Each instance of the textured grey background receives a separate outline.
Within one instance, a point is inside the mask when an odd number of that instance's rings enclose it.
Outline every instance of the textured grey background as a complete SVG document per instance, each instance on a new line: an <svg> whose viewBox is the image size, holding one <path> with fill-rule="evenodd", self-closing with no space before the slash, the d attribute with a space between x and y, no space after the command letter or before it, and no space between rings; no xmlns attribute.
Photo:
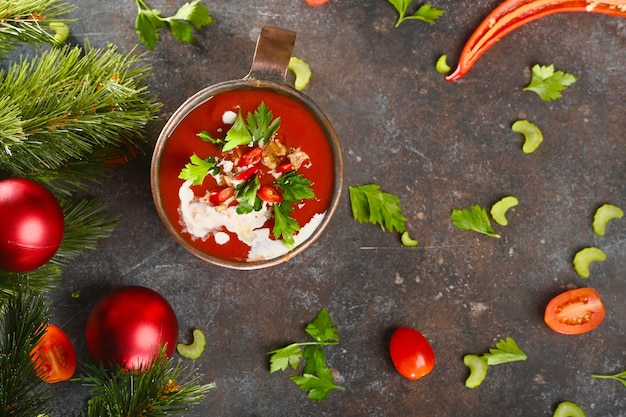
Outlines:
<svg viewBox="0 0 626 417"><path fill-rule="evenodd" d="M386 0L331 0L324 6L312 9L302 0L204 0L216 22L195 35L196 45L179 45L168 33L146 59L155 71L148 84L164 104L161 121L149 127L154 141L165 120L188 96L213 83L242 77L248 72L260 27L271 24L298 32L294 54L310 63L314 77L305 92L323 108L339 134L344 153L345 185L341 203L324 236L289 263L258 272L231 271L207 264L187 253L170 238L154 210L149 185L149 157L117 171L94 195L99 195L122 222L112 237L68 267L63 281L53 293L55 320L72 337L82 361L90 360L83 336L88 312L106 290L129 284L145 285L162 293L178 313L181 341L189 341L192 328L201 327L209 341L203 357L195 362L201 382L218 385L189 416L497 416L549 416L561 400L578 402L590 417L617 417L626 415L626 390L616 382L590 379L591 372L614 373L626 368L626 219L612 222L605 238L595 237L590 222L596 207L609 201L626 209L626 161L625 115L626 19L588 14L564 14L539 20L509 35L483 56L468 76L456 83L448 83L433 69L437 57L446 52L452 65L473 29L499 1L433 1L447 12L434 26L411 20L394 29L397 13ZM335 391L322 403L313 403L283 374L270 374L266 352L306 337L303 327L325 306L340 330L341 344L326 351L346 391ZM125 52L139 43L134 31L135 6L133 0L77 0L71 42L82 43L86 37L95 47L113 43ZM601 293L608 312L605 321L593 332L578 336L558 335L545 326L542 318L546 302L566 288L590 285ZM347 186L374 182L400 198L410 232L421 243L415 248L402 248L396 235L352 220ZM406 381L394 369L386 351L390 334L398 325L418 328L431 342L436 354L436 369L421 381ZM487 207L509 193L520 199L500 240L457 230L450 222L450 210L478 204ZM529 356L528 361L494 367L478 390L465 389L464 353L483 353L507 335L513 337ZM547 103L522 88L528 83L532 64L551 64L580 78L558 101ZM84 410L88 391L76 382L57 384L57 416ZM578 279L570 263L577 249L594 244L606 251L607 261L594 265L589 280ZM521 152L521 137L509 128L518 118L527 118L539 125L546 139L537 152L528 156ZM150 4L171 15L184 1L151 0ZM69 296L80 289L78 300Z"/></svg>

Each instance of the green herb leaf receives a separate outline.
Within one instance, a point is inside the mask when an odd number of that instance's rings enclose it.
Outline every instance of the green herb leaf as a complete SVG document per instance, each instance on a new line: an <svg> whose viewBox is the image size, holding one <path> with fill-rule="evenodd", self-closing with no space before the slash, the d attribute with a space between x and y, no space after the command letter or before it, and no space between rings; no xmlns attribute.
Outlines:
<svg viewBox="0 0 626 417"><path fill-rule="evenodd" d="M405 226L406 218L401 211L400 200L392 194L383 192L377 184L367 184L369 185L350 186L349 190L353 217L361 223L367 222L380 225L383 230L395 230L401 233L405 232Z"/></svg>
<svg viewBox="0 0 626 417"><path fill-rule="evenodd" d="M329 313L327 309L323 308L312 322L308 324L305 330L309 335L318 341L323 342L339 339L338 332L338 328L332 325L332 321Z"/></svg>
<svg viewBox="0 0 626 417"><path fill-rule="evenodd" d="M445 11L434 7L427 3L422 5L412 14L407 14L408 9L412 2L412 0L388 0L394 7L399 14L399 16L394 27L398 27L403 22L407 20L420 20L430 24L432 24L445 13Z"/></svg>
<svg viewBox="0 0 626 417"><path fill-rule="evenodd" d="M291 249L295 246L294 234L301 229L296 220L290 214L293 210L291 203L285 201L274 205L274 223L273 234L276 239L281 239L286 246Z"/></svg>
<svg viewBox="0 0 626 417"><path fill-rule="evenodd" d="M242 145L247 145L251 143L253 139L253 137L248 128L241 113L241 110L239 110L237 117L234 123L228 131L224 140L226 143L223 148L223 152L226 152L235 148Z"/></svg>
<svg viewBox="0 0 626 417"><path fill-rule="evenodd" d="M212 143L219 146L223 146L224 142L222 139L216 138L211 137L207 131L202 131L196 134L201 139L206 142Z"/></svg>
<svg viewBox="0 0 626 417"><path fill-rule="evenodd" d="M257 175L255 175L243 183L237 185L235 189L239 203L236 210L237 214L246 214L251 212L261 210L262 202L257 195L257 193L261 185Z"/></svg>
<svg viewBox="0 0 626 417"><path fill-rule="evenodd" d="M198 185L202 184L205 178L209 173L218 174L219 170L215 157L210 157L206 159L203 159L194 154L190 158L190 162L182 169L178 179L188 180L193 182L193 185Z"/></svg>
<svg viewBox="0 0 626 417"><path fill-rule="evenodd" d="M332 375L332 371L327 368L317 373L319 375L306 374L293 376L289 378L296 383L301 389L308 392L308 396L311 400L318 401L323 401L332 390L337 389L343 389L343 388L335 384Z"/></svg>
<svg viewBox="0 0 626 417"><path fill-rule="evenodd" d="M277 371L285 371L289 366L294 369L297 369L300 361L303 357L303 353L299 343L294 343L285 347L269 352L270 356L270 373L273 373Z"/></svg>
<svg viewBox="0 0 626 417"><path fill-rule="evenodd" d="M167 20L179 20L187 22L193 25L196 29L200 29L208 25L213 23L213 20L209 13L209 10L198 0L194 0L189 2L180 7L176 14Z"/></svg>
<svg viewBox="0 0 626 417"><path fill-rule="evenodd" d="M303 353L303 357L306 361L303 370L302 374L317 374L317 372L326 368L326 356L322 345L318 344L310 345L305 348Z"/></svg>
<svg viewBox="0 0 626 417"><path fill-rule="evenodd" d="M565 90L569 86L577 81L577 77L571 74L561 71L555 71L554 65L546 66L541 66L537 64L532 67L532 77L528 86L524 88L524 91L533 91L538 94L541 99L545 101L551 101L562 97L561 91Z"/></svg>
<svg viewBox="0 0 626 417"><path fill-rule="evenodd" d="M183 5L173 16L167 17L161 17L161 11L150 7L145 0L135 0L138 8L138 13L135 24L136 30L141 41L152 51L159 39L158 29L169 27L170 31L176 39L184 43L190 43L193 41L192 32L192 26L199 29L214 22L208 10L199 0L194 0Z"/></svg>
<svg viewBox="0 0 626 417"><path fill-rule="evenodd" d="M268 142L274 135L280 127L280 116L273 120L273 115L264 102L261 102L254 114L248 112L247 121L248 128L252 136L252 140L262 146Z"/></svg>
<svg viewBox="0 0 626 417"><path fill-rule="evenodd" d="M276 180L276 185L280 188L283 200L292 203L298 203L302 200L315 198L315 193L311 186L313 183L301 174L300 174L295 171L291 171Z"/></svg>
<svg viewBox="0 0 626 417"><path fill-rule="evenodd" d="M136 30L141 42L145 44L150 50L153 50L159 38L158 29L166 27L165 22L160 17L160 11L156 9L146 9L139 7L138 13L136 18L135 25Z"/></svg>
<svg viewBox="0 0 626 417"><path fill-rule="evenodd" d="M487 236L499 238L501 236L495 233L492 227L486 210L478 205L474 205L471 210L463 209L452 209L451 219L454 225L461 231L467 231L469 230L478 232L487 235Z"/></svg>
<svg viewBox="0 0 626 417"><path fill-rule="evenodd" d="M487 365L497 365L499 364L517 361L526 361L527 356L510 336L505 339L498 342L495 349L491 348L488 353L484 353L483 357L487 359Z"/></svg>

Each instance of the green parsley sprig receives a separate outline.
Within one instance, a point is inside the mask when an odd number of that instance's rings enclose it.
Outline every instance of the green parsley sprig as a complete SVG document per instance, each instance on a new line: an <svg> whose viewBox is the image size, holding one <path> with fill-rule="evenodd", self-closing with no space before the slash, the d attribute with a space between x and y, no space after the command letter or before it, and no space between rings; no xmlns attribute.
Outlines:
<svg viewBox="0 0 626 417"><path fill-rule="evenodd" d="M332 390L344 388L335 383L332 371L327 365L326 356L322 346L335 345L339 344L339 329L333 325L329 312L326 308L322 308L313 321L306 326L305 332L312 337L315 341L299 342L293 343L282 348L267 352L270 357L270 373L284 371L289 367L296 370L304 360L303 373L289 378L303 390L308 392L308 398L317 401L323 401Z"/></svg>
<svg viewBox="0 0 626 417"><path fill-rule="evenodd" d="M186 164L179 175L180 179L188 180L192 181L193 185L201 185L206 177L209 173L218 174L219 170L216 159L214 157L210 157L203 159L194 154L190 158L190 163Z"/></svg>
<svg viewBox="0 0 626 417"><path fill-rule="evenodd" d="M162 17L160 10L151 8L144 0L136 0L138 11L135 23L135 27L140 40L152 51L160 38L158 30L164 28L168 28L177 40L184 43L193 43L193 28L200 29L214 22L207 9L201 2L201 0L194 0L181 6L173 16L167 17Z"/></svg>
<svg viewBox="0 0 626 417"><path fill-rule="evenodd" d="M524 91L534 91L543 101L550 101L558 99L562 97L561 91L563 91L568 87L577 81L577 77L573 75L560 70L555 71L554 65L544 66L536 64L532 69L532 75L531 80L527 87L524 88Z"/></svg>
<svg viewBox="0 0 626 417"><path fill-rule="evenodd" d="M394 7L399 14L399 16L394 27L397 27L406 20L419 20L433 25L437 19L443 15L445 11L432 6L433 5L427 3L422 5L413 13L409 14L408 10L413 0L388 0Z"/></svg>

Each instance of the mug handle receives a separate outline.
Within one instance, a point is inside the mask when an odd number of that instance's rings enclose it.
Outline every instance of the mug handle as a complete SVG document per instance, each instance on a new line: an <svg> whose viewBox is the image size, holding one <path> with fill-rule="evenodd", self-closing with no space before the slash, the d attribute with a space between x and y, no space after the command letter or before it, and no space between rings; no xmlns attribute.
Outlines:
<svg viewBox="0 0 626 417"><path fill-rule="evenodd" d="M263 27L259 35L250 71L244 79L258 79L262 80L286 82L288 66L296 39L296 32L284 29L272 27Z"/></svg>

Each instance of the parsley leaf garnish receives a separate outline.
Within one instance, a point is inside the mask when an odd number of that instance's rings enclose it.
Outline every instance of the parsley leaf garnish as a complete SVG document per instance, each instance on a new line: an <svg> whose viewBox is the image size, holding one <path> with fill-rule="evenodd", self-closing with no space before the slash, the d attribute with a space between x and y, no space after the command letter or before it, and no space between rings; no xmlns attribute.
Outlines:
<svg viewBox="0 0 626 417"><path fill-rule="evenodd" d="M276 133L280 126L280 116L273 120L273 115L264 102L261 102L254 114L248 112L247 119L247 123L249 130L253 137L253 141L262 146Z"/></svg>
<svg viewBox="0 0 626 417"><path fill-rule="evenodd" d="M611 379L615 380L620 383L625 387L626 387L626 370L623 371L612 375L592 374L591 376L592 378L605 379Z"/></svg>
<svg viewBox="0 0 626 417"><path fill-rule="evenodd" d="M239 214L245 214L260 210L262 206L262 200L256 195L261 185L257 175L255 175L246 181L236 186L235 190L237 194L238 202L236 212Z"/></svg>
<svg viewBox="0 0 626 417"><path fill-rule="evenodd" d="M526 361L527 356L510 336L505 339L500 341L496 344L496 348L490 348L488 353L486 353L482 356L487 359L488 365L497 365L499 364L517 361Z"/></svg>
<svg viewBox="0 0 626 417"><path fill-rule="evenodd" d="M135 23L135 28L140 39L150 50L154 49L156 42L160 39L158 31L159 29L168 27L175 38L181 42L190 43L193 41L192 30L194 26L197 30L214 22L207 9L199 0L194 0L183 5L178 10L172 17L162 17L160 10L151 8L144 0L136 0L138 11L137 17Z"/></svg>
<svg viewBox="0 0 626 417"><path fill-rule="evenodd" d="M218 138L214 138L206 131L202 131L196 134L201 139L206 142L212 143L219 146L222 146L224 142L223 140Z"/></svg>
<svg viewBox="0 0 626 417"><path fill-rule="evenodd" d="M295 171L291 171L276 180L275 184L280 188L283 199L281 203L274 205L274 223L273 234L276 239L282 239L285 245L290 248L294 248L295 242L293 237L296 232L300 230L300 226L297 222L291 215L293 208L292 204L297 204L302 200L315 198L315 194L311 186L314 183Z"/></svg>
<svg viewBox="0 0 626 417"><path fill-rule="evenodd" d="M361 223L367 222L380 225L384 229L391 231L395 230L401 233L405 232L405 226L406 218L401 210L400 201L395 195L381 191L380 187L376 184L367 184L369 185L350 186L349 191L353 216L358 221Z"/></svg>
<svg viewBox="0 0 626 417"><path fill-rule="evenodd" d="M294 249L295 245L294 234L301 229L297 222L291 215L293 208L289 202L284 201L274 205L274 223L273 234L276 239L282 239L284 244L290 249Z"/></svg>
<svg viewBox="0 0 626 417"><path fill-rule="evenodd" d="M228 131L224 140L225 144L222 150L225 152L233 149L239 146L243 145L247 145L251 143L253 139L253 137L248 128L241 113L241 110L239 110L237 117L234 123Z"/></svg>
<svg viewBox="0 0 626 417"><path fill-rule="evenodd" d="M289 378L303 390L308 392L308 397L315 401L323 401L333 389L343 389L343 387L335 384L332 371L327 365L326 356L322 346L335 345L339 343L338 329L333 324L327 309L322 308L312 322L307 325L305 330L315 341L293 343L282 348L267 352L270 357L270 374L279 371L284 371L289 367L296 370L302 361L305 361L302 374L293 376Z"/></svg>
<svg viewBox="0 0 626 417"><path fill-rule="evenodd" d="M454 225L461 231L467 231L469 230L478 232L488 236L497 238L501 237L500 235L495 233L493 229L486 210L478 205L473 205L471 211L467 209L452 209L451 219Z"/></svg>
<svg viewBox="0 0 626 417"><path fill-rule="evenodd" d="M397 27L403 22L407 20L419 20L433 25L437 19L442 16L445 12L444 10L436 8L427 3L422 5L412 14L407 14L407 11L413 0L388 0L394 7L399 14L395 27Z"/></svg>
<svg viewBox="0 0 626 417"><path fill-rule="evenodd" d="M292 170L276 180L276 185L281 189L281 193L283 197L283 200L292 203L297 203L305 199L311 199L315 198L315 194L311 186L314 183L302 175Z"/></svg>
<svg viewBox="0 0 626 417"><path fill-rule="evenodd" d="M179 179L188 180L192 181L194 185L199 185L203 183L205 177L210 173L217 175L219 171L215 157L210 157L206 159L203 159L194 154L190 158L190 162L182 169L179 175Z"/></svg>
<svg viewBox="0 0 626 417"><path fill-rule="evenodd" d="M565 90L569 86L577 81L577 77L571 74L561 71L555 71L554 65L546 66L541 66L537 64L532 67L532 77L528 86L524 88L524 91L533 91L538 94L541 99L545 101L551 101L562 97L561 91Z"/></svg>

